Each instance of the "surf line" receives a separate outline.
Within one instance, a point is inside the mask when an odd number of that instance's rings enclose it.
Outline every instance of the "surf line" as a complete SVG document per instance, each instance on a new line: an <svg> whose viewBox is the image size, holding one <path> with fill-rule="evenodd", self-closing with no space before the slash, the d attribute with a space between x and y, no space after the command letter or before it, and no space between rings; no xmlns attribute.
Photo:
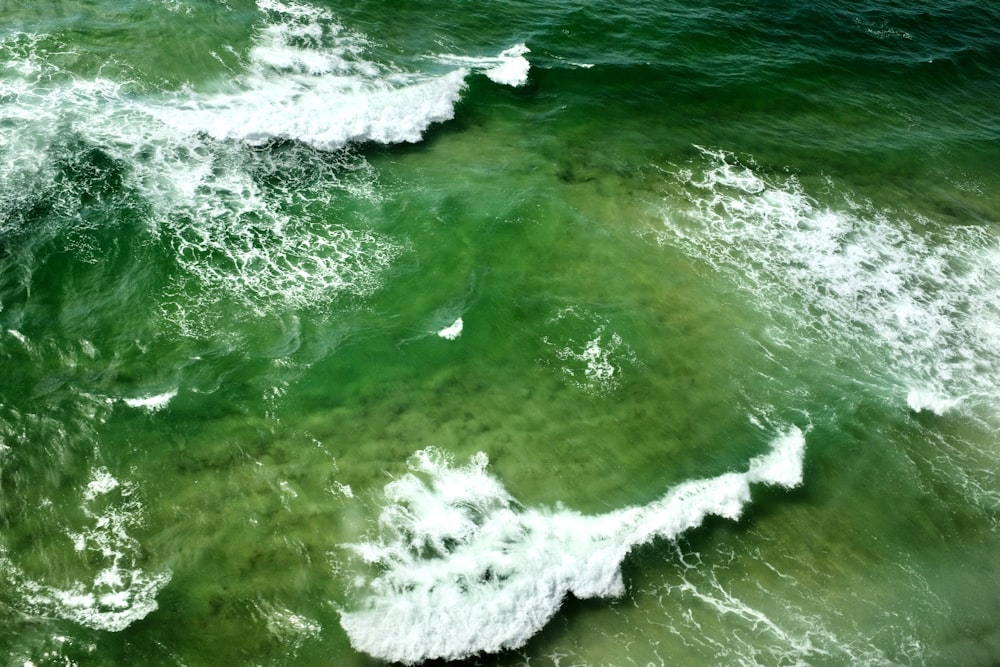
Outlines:
<svg viewBox="0 0 1000 667"><path fill-rule="evenodd" d="M682 482L649 504L589 517L563 507L552 510L524 508L508 493L499 480L486 470L489 459L481 452L463 466L453 466L449 456L433 447L416 452L409 462L410 472L386 485L377 538L346 545L359 558L379 573L356 581L360 600L357 609L341 611L341 623L355 649L389 661L412 664L435 658L453 660L522 646L554 616L569 593L578 598L618 597L626 593L620 565L631 549L657 538L674 539L712 515L737 520L751 497L751 483L794 488L802 484L805 437L794 425L773 438L770 451L751 460L746 471Z"/></svg>

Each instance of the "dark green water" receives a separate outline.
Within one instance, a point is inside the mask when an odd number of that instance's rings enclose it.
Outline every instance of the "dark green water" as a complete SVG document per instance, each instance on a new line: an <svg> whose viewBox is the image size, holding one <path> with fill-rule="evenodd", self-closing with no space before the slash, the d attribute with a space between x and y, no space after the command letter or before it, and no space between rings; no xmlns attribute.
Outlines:
<svg viewBox="0 0 1000 667"><path fill-rule="evenodd" d="M205 0L0 2L0 654L7 665L362 665L444 658L485 665L992 665L1000 661L1000 417L1000 11L970 2L764 3L622 2L606 7L560 2L455 3Z"/></svg>

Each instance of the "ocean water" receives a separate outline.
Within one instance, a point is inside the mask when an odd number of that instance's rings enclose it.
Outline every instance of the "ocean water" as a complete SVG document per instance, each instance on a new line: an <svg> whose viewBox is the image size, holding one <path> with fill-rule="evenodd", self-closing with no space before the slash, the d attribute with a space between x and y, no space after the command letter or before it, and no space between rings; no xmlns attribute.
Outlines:
<svg viewBox="0 0 1000 667"><path fill-rule="evenodd" d="M1000 649L1000 8L972 0L738 3L530 0L483 3L349 3L338 0L0 0L0 656L4 665L554 665L997 665Z"/></svg>

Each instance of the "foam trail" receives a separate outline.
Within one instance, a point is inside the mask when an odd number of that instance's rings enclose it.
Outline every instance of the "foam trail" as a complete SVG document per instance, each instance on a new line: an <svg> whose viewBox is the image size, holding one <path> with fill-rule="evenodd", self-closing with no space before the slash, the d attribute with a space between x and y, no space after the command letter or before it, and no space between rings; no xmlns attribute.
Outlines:
<svg viewBox="0 0 1000 667"><path fill-rule="evenodd" d="M771 452L752 460L748 470L682 483L651 504L590 517L567 509L549 510L523 508L487 470L487 457L480 452L466 466L452 467L447 456L432 448L417 452L410 462L411 472L385 486L386 505L379 518L379 538L348 546L360 557L380 570L378 575L359 584L364 597L359 609L341 612L341 623L355 648L379 658L410 664L433 658L460 659L482 652L495 652L524 645L556 613L568 593L580 598L621 596L625 591L620 566L630 549L658 538L673 539L713 515L736 520L751 497L750 484L763 483L791 488L801 484L805 440L802 431L793 426L773 441Z"/></svg>
<svg viewBox="0 0 1000 667"><path fill-rule="evenodd" d="M775 321L768 335L782 346L808 348L811 359L828 354L827 366L840 366L846 358L886 387L893 398L903 397L914 412L928 409L939 414L954 410L995 414L995 397L1000 394L1000 258L1000 241L993 226L937 223L913 212L885 211L841 193L835 207L828 207L810 196L796 177L766 174L755 164L723 151L701 148L702 156L691 169L678 169L673 176L680 205L665 212L661 243L672 245L730 279Z"/></svg>

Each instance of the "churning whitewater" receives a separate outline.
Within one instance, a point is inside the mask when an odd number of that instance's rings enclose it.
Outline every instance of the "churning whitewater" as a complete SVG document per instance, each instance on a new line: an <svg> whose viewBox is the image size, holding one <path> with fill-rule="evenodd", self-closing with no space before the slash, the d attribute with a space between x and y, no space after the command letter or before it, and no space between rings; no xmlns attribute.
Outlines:
<svg viewBox="0 0 1000 667"><path fill-rule="evenodd" d="M747 471L681 483L651 504L589 517L566 509L546 510L523 508L487 470L488 458L480 452L466 466L454 466L440 450L428 449L415 453L407 474L385 486L385 505L378 519L379 536L349 547L364 561L381 570L373 579L359 583L360 608L342 613L341 622L355 648L380 658L410 664L436 658L455 660L481 653L521 647L553 617L568 594L581 599L624 595L621 563L632 548L658 538L672 540L712 515L737 520L751 497L751 483L793 488L801 485L805 439L801 430L793 426L773 440L770 452L752 460Z"/></svg>

